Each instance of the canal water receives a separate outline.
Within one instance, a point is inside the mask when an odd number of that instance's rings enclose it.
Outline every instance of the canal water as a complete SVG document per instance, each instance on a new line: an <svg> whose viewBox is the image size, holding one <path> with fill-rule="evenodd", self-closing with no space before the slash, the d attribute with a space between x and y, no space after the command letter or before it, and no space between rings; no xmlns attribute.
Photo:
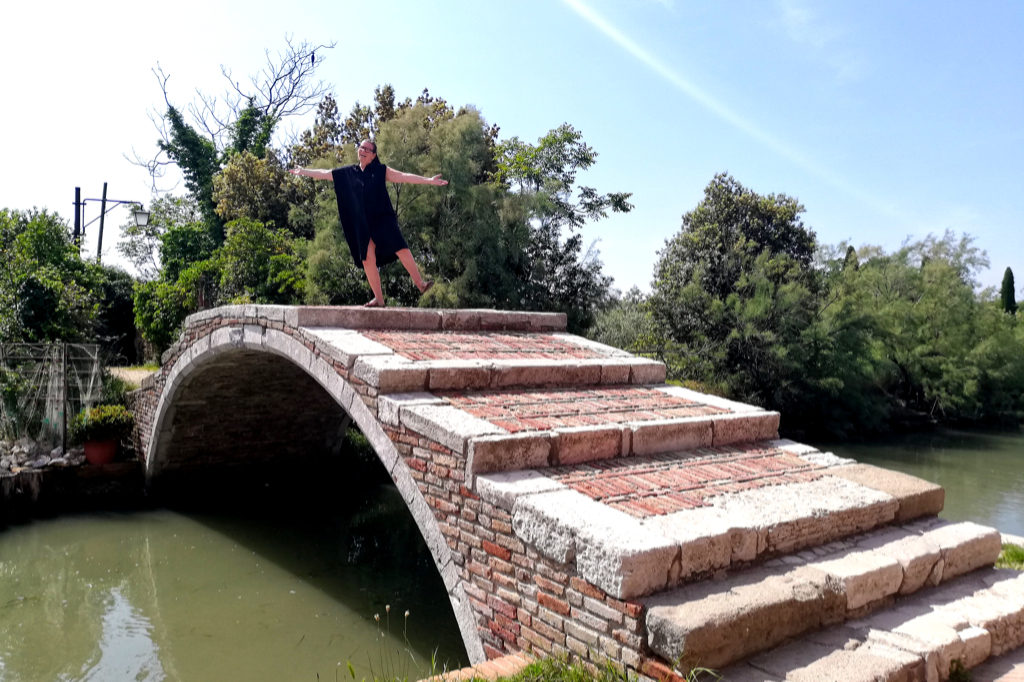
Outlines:
<svg viewBox="0 0 1024 682"><path fill-rule="evenodd" d="M359 493L241 497L222 504L203 504L193 508L79 514L9 526L0 533L0 678L3 682L40 681L282 681L351 680L349 661L359 678L393 674L415 680L429 674L432 660L455 669L468 661L445 589L412 519L394 486L374 485Z"/></svg>
<svg viewBox="0 0 1024 682"><path fill-rule="evenodd" d="M0 682L49 680L74 681L202 682L208 680L285 681L350 680L349 661L360 679L382 674L415 680L429 673L432 659L453 669L468 662L443 585L409 513L393 486L379 483L381 472L367 478L344 469L291 485L273 479L230 497L210 490L188 496L189 504L143 511L76 514L12 525L0 530ZM822 449L938 482L947 489L945 519L975 521L1024 536L1024 435L944 431L860 444L818 444Z"/></svg>

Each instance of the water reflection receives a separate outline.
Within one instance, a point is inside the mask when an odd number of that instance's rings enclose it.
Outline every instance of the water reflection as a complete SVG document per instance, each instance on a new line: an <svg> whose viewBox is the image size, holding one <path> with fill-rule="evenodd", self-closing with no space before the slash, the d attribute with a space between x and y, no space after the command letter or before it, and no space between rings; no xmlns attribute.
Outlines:
<svg viewBox="0 0 1024 682"><path fill-rule="evenodd" d="M943 486L946 491L945 508L941 516L954 521L972 521L997 528L1003 532L1024 536L1024 434L1017 432L971 432L943 430L928 433L897 436L878 441L853 444L823 444L819 447L859 461L911 474Z"/></svg>
<svg viewBox="0 0 1024 682"><path fill-rule="evenodd" d="M122 594L120 588L110 590L110 605L102 620L103 635L99 645L100 651L99 661L81 678L84 682L104 682L121 679L143 682L160 682L167 679L157 655L157 649L151 635L152 624L135 609Z"/></svg>
<svg viewBox="0 0 1024 682"><path fill-rule="evenodd" d="M361 678L390 659L413 680L427 672L432 654L456 667L467 660L441 580L410 516L394 487L376 486L357 501L304 501L266 496L236 509L208 505L178 510L86 514L38 521L0 531L0 678L3 682L131 680L316 680L343 679L350 659ZM391 604L391 635L380 636L387 628L386 604ZM402 613L411 611L405 645ZM381 628L373 621L373 613L381 613Z"/></svg>

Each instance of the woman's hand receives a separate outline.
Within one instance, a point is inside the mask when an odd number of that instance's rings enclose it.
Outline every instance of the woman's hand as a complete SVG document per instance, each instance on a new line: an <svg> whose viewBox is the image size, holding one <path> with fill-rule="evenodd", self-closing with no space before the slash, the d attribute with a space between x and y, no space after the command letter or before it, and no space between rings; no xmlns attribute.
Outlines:
<svg viewBox="0 0 1024 682"><path fill-rule="evenodd" d="M441 175L439 174L434 176L430 179L429 184L440 186L444 186L448 184L448 180L443 180Z"/></svg>
<svg viewBox="0 0 1024 682"><path fill-rule="evenodd" d="M288 171L288 172L292 174L297 176L301 176L302 174L302 168L293 168Z"/></svg>

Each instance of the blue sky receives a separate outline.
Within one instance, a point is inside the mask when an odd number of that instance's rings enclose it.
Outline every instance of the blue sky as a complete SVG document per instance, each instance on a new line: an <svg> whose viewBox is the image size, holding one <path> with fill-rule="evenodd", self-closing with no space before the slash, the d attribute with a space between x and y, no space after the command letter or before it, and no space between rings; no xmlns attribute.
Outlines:
<svg viewBox="0 0 1024 682"><path fill-rule="evenodd" d="M59 9L51 4L8 3L0 12L6 35L0 46L4 163L0 164L0 208L48 207L70 217L75 185L88 197L99 197L104 180L113 199L149 199L147 175L124 160L123 153L154 151L156 135L145 113L163 103L151 69L158 62L170 76L170 99L182 107L194 98L194 89L222 91L221 63L242 76L260 68L264 48L281 49L285 34L319 43L337 40L320 70L346 111L355 100L370 101L375 85L391 83L402 98L426 88L455 105L473 104L507 135L532 141L565 121L574 125L601 156L582 181L603 191L631 191L635 210L585 227L585 238L598 240L606 271L621 289L649 287L657 250L679 229L681 215L695 206L715 172L726 171L758 193L787 193L805 205L804 221L824 243L880 244L891 251L905 239L951 230L972 234L993 262L981 283L997 287L1007 265L1024 280L1024 2L910 2L775 0L718 2L673 0L520 0L516 2L397 0L286 3L184 0L171 6L132 2L104 2ZM105 260L117 261L110 227L104 239ZM107 221L112 228L125 221L126 213L115 210ZM95 226L86 241L94 253Z"/></svg>

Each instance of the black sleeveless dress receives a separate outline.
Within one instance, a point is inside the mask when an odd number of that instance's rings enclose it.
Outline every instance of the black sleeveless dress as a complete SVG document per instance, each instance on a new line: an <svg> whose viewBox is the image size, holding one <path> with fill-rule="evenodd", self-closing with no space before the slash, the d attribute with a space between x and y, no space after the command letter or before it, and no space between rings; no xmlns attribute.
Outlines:
<svg viewBox="0 0 1024 682"><path fill-rule="evenodd" d="M409 248L399 228L396 216L386 188L385 179L387 167L375 157L362 171L358 164L332 169L332 175L340 220L352 257L360 269L367 255L368 242L372 239L375 245L376 260L378 267L397 261L397 252Z"/></svg>

